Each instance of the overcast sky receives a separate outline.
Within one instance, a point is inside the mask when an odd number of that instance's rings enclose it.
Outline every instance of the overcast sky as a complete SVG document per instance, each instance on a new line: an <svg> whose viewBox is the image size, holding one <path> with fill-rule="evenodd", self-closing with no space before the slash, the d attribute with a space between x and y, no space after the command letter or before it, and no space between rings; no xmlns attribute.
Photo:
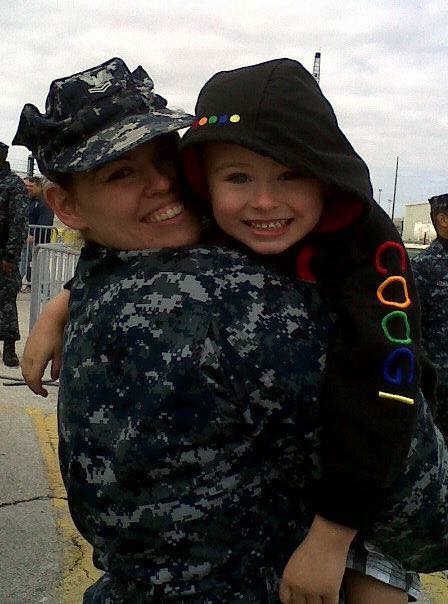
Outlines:
<svg viewBox="0 0 448 604"><path fill-rule="evenodd" d="M448 192L448 2L444 0L363 0L338 2L322 0L265 1L123 0L50 0L14 1L0 0L0 140L9 144L15 132L19 115L24 103L31 102L42 111L51 80L100 64L115 55L123 58L131 70L140 64L153 76L156 91L168 98L170 104L193 112L197 93L208 78L216 72L279 57L295 58L312 71L315 51L322 52L320 87L333 105L341 127L370 168L376 199L381 188L381 201L386 210L393 195L396 156L400 156L397 193L397 214L402 216L404 203L423 202L430 196ZM9 157L14 168L25 169L27 150L13 146Z"/></svg>

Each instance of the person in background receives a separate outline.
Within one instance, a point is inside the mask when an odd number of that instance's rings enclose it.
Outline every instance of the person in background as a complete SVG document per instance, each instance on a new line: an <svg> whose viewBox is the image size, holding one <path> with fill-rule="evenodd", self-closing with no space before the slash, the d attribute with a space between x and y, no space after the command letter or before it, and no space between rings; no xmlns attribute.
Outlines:
<svg viewBox="0 0 448 604"><path fill-rule="evenodd" d="M43 183L41 177L32 177L24 180L26 186L31 199L29 214L29 224L44 227L53 226L54 214L52 210L48 205L43 194ZM30 231L28 239L28 243L35 245L39 243L49 243L51 239L51 229L35 228Z"/></svg>
<svg viewBox="0 0 448 604"><path fill-rule="evenodd" d="M435 366L438 373L436 422L448 441L448 193L429 198L431 209L431 218L436 231L437 237L426 250L412 259L412 266L419 291L422 311L421 329L422 333L422 344L430 360Z"/></svg>
<svg viewBox="0 0 448 604"><path fill-rule="evenodd" d="M52 230L46 227L52 226L54 218L53 212L46 202L43 190L43 185L42 178L36 176L23 179L30 198L28 208L28 222L30 226L27 237L26 244L23 249L20 264L20 270L22 278L26 276L26 283L25 288L29 289L31 281L31 270L32 252L35 246L41 243L50 243Z"/></svg>
<svg viewBox="0 0 448 604"><path fill-rule="evenodd" d="M19 262L21 250L26 236L28 203L26 189L20 177L12 173L7 157L8 153L8 146L0 141L0 340L4 342L3 353L3 361L6 366L15 367L19 366L19 361L15 348L15 342L20 339L16 299L20 286Z"/></svg>

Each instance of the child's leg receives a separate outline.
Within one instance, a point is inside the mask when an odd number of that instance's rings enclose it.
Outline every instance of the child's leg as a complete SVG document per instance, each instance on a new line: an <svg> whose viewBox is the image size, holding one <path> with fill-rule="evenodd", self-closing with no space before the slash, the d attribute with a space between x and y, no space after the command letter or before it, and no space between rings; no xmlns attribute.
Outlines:
<svg viewBox="0 0 448 604"><path fill-rule="evenodd" d="M344 588L346 599L346 604L404 604L408 602L408 597L406 592L386 584L380 581L353 570L347 568L344 578Z"/></svg>

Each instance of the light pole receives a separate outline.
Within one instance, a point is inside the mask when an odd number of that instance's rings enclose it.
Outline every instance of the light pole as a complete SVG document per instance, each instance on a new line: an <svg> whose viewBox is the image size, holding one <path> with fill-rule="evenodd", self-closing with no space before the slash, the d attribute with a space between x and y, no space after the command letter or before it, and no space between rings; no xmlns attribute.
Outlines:
<svg viewBox="0 0 448 604"><path fill-rule="evenodd" d="M395 210L395 206L396 194L397 184L398 168L399 158L397 155L396 164L395 179L394 186L393 201L392 205L391 218L393 221Z"/></svg>

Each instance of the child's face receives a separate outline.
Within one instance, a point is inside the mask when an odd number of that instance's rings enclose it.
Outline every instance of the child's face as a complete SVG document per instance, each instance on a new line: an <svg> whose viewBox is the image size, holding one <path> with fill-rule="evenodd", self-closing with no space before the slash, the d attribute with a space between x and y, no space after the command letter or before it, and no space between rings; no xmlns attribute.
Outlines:
<svg viewBox="0 0 448 604"><path fill-rule="evenodd" d="M225 143L207 143L204 152L204 165L215 219L224 232L243 243L258 254L274 254L281 253L300 240L314 228L320 219L323 208L323 186L317 179L303 178L281 164L238 145Z"/></svg>
<svg viewBox="0 0 448 604"><path fill-rule="evenodd" d="M175 186L173 165L169 157L167 165L162 165L160 156L163 139L143 144L97 170L74 174L74 185L70 195L79 222L74 226L82 231L87 238L107 246L123 250L134 250L182 246L196 243L199 237L199 227L198 222L188 209L183 206Z"/></svg>

